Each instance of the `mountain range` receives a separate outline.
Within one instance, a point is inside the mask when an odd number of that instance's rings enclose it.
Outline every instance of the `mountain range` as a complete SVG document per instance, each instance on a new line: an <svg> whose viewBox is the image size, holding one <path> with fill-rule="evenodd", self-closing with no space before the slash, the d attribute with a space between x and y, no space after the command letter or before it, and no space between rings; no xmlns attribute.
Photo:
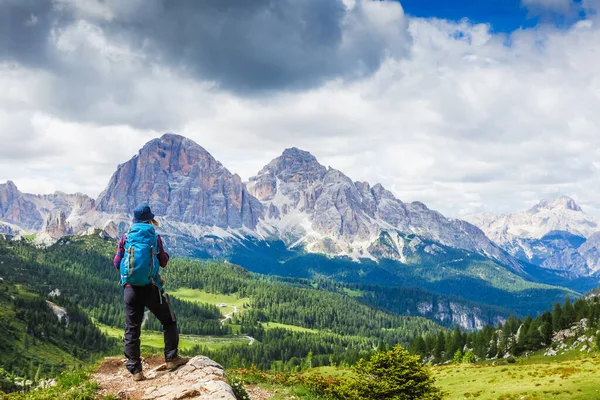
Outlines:
<svg viewBox="0 0 600 400"><path fill-rule="evenodd" d="M596 275L599 256L594 243L595 220L587 217L573 201L557 199L560 207L551 202L540 203L530 217L479 215L461 220L447 217L419 202L402 202L380 184L353 181L341 171L323 165L311 154L296 148L287 149L246 182L225 167L200 145L180 135L166 134L145 144L138 154L117 167L104 191L95 200L83 194L34 195L20 192L12 181L0 186L0 232L11 235L33 235L37 243L51 243L66 235L100 232L102 236L117 238L129 229L133 209L140 203L149 203L161 224L160 231L173 255L226 259L256 272L297 277L325 276L342 281L393 286L416 287L522 313L535 312L576 293L555 285L569 286L569 279ZM588 257L586 262L569 265L569 257ZM584 281L583 290L598 286L592 279ZM570 217L567 223L561 215L554 221L549 215L558 215L557 210Z"/></svg>
<svg viewBox="0 0 600 400"><path fill-rule="evenodd" d="M212 255L221 255L229 248L228 243L250 238L266 241L282 240L288 249L301 248L308 252L350 257L354 260L388 258L405 262L425 240L446 246L476 252L520 271L521 266L503 250L488 239L480 229L461 220L447 218L419 202L403 203L380 184L372 186L366 182L354 182L340 171L322 166L311 153L294 148L285 150L281 156L273 160L246 183L216 160L202 147L183 136L166 134L147 143L136 156L118 167L104 191L94 200L83 194L70 195L59 192L44 196L21 193L12 181L0 186L0 219L4 233L26 233L41 232L43 237L57 238L66 234L87 232L91 227L106 229L114 236L126 232L130 223L132 211L137 204L148 203L162 224L165 235L174 239L171 247L177 254L189 253L189 238L197 239L193 249L203 248ZM424 251L432 254L443 250L435 244L424 247ZM184 247L177 243L187 237Z"/></svg>
<svg viewBox="0 0 600 400"><path fill-rule="evenodd" d="M569 278L596 276L600 273L600 219L586 214L571 197L563 196L552 200L543 200L529 210L509 215L497 215L486 213L467 216L463 219L481 228L490 239L516 258L556 272Z"/></svg>

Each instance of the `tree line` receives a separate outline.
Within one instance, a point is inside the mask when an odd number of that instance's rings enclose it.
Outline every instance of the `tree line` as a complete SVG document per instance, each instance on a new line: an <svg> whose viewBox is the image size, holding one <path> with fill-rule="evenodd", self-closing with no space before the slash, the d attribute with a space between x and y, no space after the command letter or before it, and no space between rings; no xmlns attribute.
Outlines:
<svg viewBox="0 0 600 400"><path fill-rule="evenodd" d="M468 359L490 359L521 355L548 347L552 344L554 334L568 328L587 318L587 329L593 336L600 327L600 303L599 298L594 296L590 298L579 298L573 303L568 297L563 304L554 303L552 310L548 310L534 318L528 316L521 320L511 315L504 323L500 322L495 326L487 325L481 330L468 332L461 330L457 325L453 331L440 331L436 334L427 334L416 338L411 345L411 351L434 363L441 363L451 360L461 360L466 354ZM597 338L596 346L600 347L600 334Z"/></svg>

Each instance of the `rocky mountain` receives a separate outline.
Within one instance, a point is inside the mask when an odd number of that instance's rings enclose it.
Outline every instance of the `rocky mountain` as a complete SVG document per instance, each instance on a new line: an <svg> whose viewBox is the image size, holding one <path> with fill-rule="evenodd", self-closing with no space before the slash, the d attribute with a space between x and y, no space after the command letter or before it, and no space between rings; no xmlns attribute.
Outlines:
<svg viewBox="0 0 600 400"><path fill-rule="evenodd" d="M486 213L467 216L464 219L481 228L487 236L513 256L550 270L557 271L564 276L573 278L600 274L600 252L597 246L600 242L600 219L586 214L574 200L566 196L550 200L543 200L529 210L509 215L497 215Z"/></svg>
<svg viewBox="0 0 600 400"><path fill-rule="evenodd" d="M289 248L300 246L311 252L358 258L390 258L405 262L413 255L424 239L447 246L476 252L519 270L520 266L502 250L490 241L481 230L466 222L447 218L419 202L403 203L380 184L372 186L366 182L355 182L338 170L321 165L312 154L292 147L265 166L248 184L248 191L263 204L265 212L259 221L257 229L261 236L270 239L282 239ZM425 252L432 253L444 251L434 244L421 246Z"/></svg>
<svg viewBox="0 0 600 400"><path fill-rule="evenodd" d="M86 232L93 228L104 229L109 236L117 236L128 229L133 209L139 204L148 202L162 224L162 230L176 253L202 250L210 256L224 255L235 245L247 239L262 241L282 241L287 248L336 256L348 256L354 260L387 258L407 262L419 252L430 254L444 251L443 246L467 250L499 262L519 271L521 266L511 257L488 239L480 229L466 222L448 218L418 202L404 203L379 184L372 186L366 182L354 182L340 171L322 166L312 154L295 148L285 150L281 156L273 160L246 184L199 145L180 135L166 134L149 142L130 160L118 166L106 188L95 201L82 194L69 195L59 192L46 196L22 194L11 181L0 186L0 218L7 232L18 229L28 232L42 231L45 242L67 234Z"/></svg>
<svg viewBox="0 0 600 400"><path fill-rule="evenodd" d="M22 193L11 180L4 184L0 184L0 229L4 233L15 234L37 232L42 232L55 239L74 232L70 225L80 225L80 221L93 209L94 200L86 195L80 193L74 194L67 194L62 192L46 195L38 195Z"/></svg>
<svg viewBox="0 0 600 400"><path fill-rule="evenodd" d="M577 294L560 286L565 280L554 275L535 278L517 259L487 237L482 230L469 222L448 218L419 202L404 203L381 185L354 181L340 171L323 165L310 153L294 148L287 149L245 183L198 144L182 136L166 134L149 142L130 160L118 166L105 189L96 200L81 194L32 195L20 192L12 181L0 186L0 234L36 234L37 243L48 244L67 234L86 234L117 238L130 228L133 209L140 203L149 203L160 222L160 233L172 255L225 259L255 272L299 278L325 277L342 282L419 288L521 313L536 312L549 302ZM465 325L466 310L452 310L452 319ZM593 246L582 249L581 257L594 259L597 249ZM431 315L446 312L432 303ZM571 238L551 238L557 243Z"/></svg>
<svg viewBox="0 0 600 400"><path fill-rule="evenodd" d="M244 227L254 229L262 213L262 207L256 199L249 195L240 177L230 172L203 148L192 141L179 135L167 134L160 138L150 141L132 159L118 167L105 190L99 197L94 210L105 214L130 215L137 204L148 203L155 214L167 220L189 224L226 229L231 228L235 229Z"/></svg>

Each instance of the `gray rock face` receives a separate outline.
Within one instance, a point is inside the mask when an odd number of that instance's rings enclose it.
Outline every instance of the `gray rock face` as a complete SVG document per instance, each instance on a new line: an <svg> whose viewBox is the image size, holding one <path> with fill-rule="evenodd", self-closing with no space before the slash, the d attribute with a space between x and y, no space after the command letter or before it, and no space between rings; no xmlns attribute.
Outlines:
<svg viewBox="0 0 600 400"><path fill-rule="evenodd" d="M157 380L157 385L148 387L145 391L142 400L149 400L195 399L202 400L217 399L230 400L236 400L235 394L225 378L225 372L219 364L203 356L196 356L174 374L176 376L161 375L159 370L155 371L155 377L148 373L148 377Z"/></svg>
<svg viewBox="0 0 600 400"><path fill-rule="evenodd" d="M487 316L479 307L471 307L458 303L445 301L443 302L425 302L419 303L418 308L419 315L430 318L452 325L458 325L462 328L467 330L482 329L488 324L495 325L506 322L506 318L501 315Z"/></svg>
<svg viewBox="0 0 600 400"><path fill-rule="evenodd" d="M131 376L124 366L124 360L113 358L106 358L93 375L93 380L100 385L100 395L108 396L110 395L125 399L162 400L176 400L185 399L208 400L216 399L229 400L237 400L233 390L227 381L223 367L217 363L204 356L195 356L184 365L175 371L167 371L165 363L152 368L144 359L142 363L144 370L144 376L148 379L138 382L132 381Z"/></svg>
<svg viewBox="0 0 600 400"><path fill-rule="evenodd" d="M5 184L0 184L0 219L5 222L16 225L25 229L32 230L36 230L40 229L44 221L43 217L37 209L35 204L25 198L12 181L9 181Z"/></svg>
<svg viewBox="0 0 600 400"><path fill-rule="evenodd" d="M588 270L591 275L596 275L600 274L600 232L596 232L587 238L586 242L581 245L578 249L578 252L585 261Z"/></svg>
<svg viewBox="0 0 600 400"><path fill-rule="evenodd" d="M239 176L231 173L216 160L203 148L190 140L178 135L166 134L160 138L148 142L135 157L118 167L108 186L96 202L96 211L112 214L131 214L136 206L143 203L149 203L155 214L173 221L226 228L239 228L243 226L254 228L262 212L262 207L258 201L248 194Z"/></svg>
<svg viewBox="0 0 600 400"><path fill-rule="evenodd" d="M57 213L64 214L65 222L83 217L93 209L94 200L83 194L67 194L60 192L47 195L35 195L20 192L12 181L9 181L5 184L0 184L0 221L15 225L24 230L33 232L45 229L49 218L57 219Z"/></svg>
<svg viewBox="0 0 600 400"><path fill-rule="evenodd" d="M396 233L411 234L452 247L474 251L496 259L516 269L521 269L518 263L490 241L480 229L464 221L452 220L418 202L404 203L379 184L372 187L367 182L354 182L340 171L323 166L309 153L294 148L285 150L281 156L273 160L254 177L249 179L248 191L262 202L267 212L261 220L258 229L264 236L280 238L290 246L302 244L310 251L349 255L353 257L385 257L403 260L406 254L405 241Z"/></svg>
<svg viewBox="0 0 600 400"><path fill-rule="evenodd" d="M53 239L58 239L63 236L73 234L73 230L67 221L67 217L63 211L52 211L47 218L42 229L42 233L45 233Z"/></svg>

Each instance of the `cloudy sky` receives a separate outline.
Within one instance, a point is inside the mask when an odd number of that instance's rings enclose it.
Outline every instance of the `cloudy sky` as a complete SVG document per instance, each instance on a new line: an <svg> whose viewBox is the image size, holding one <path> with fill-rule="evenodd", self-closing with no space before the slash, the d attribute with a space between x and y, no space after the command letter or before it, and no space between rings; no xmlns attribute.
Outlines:
<svg viewBox="0 0 600 400"><path fill-rule="evenodd" d="M60 190L98 195L118 165L132 157L145 142L166 132L180 133L201 144L232 171L247 179L286 148L294 146L311 152L324 164L341 170L355 180L378 181L405 201L419 200L451 217L480 211L511 212L530 207L539 200L564 194L574 197L589 213L600 215L600 14L600 0L407 0L403 1L325 0L0 0L0 181L13 180L22 191L44 193Z"/></svg>

